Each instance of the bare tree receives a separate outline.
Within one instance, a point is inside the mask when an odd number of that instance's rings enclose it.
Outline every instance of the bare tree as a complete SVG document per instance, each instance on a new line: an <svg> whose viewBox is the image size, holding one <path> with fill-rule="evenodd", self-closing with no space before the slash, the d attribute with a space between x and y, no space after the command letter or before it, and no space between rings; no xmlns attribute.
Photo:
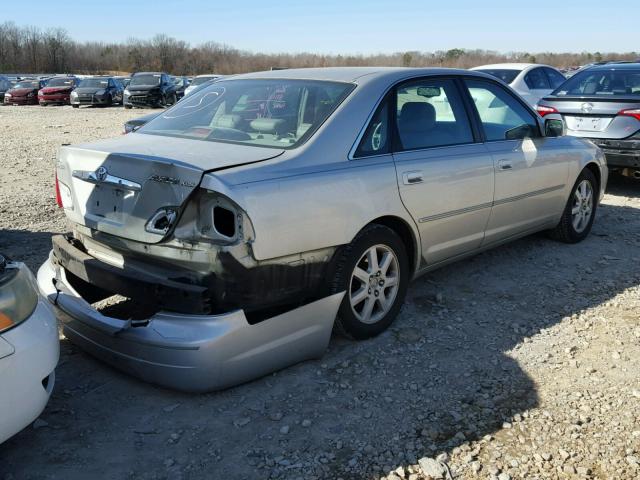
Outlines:
<svg viewBox="0 0 640 480"><path fill-rule="evenodd" d="M179 75L207 73L227 74L270 69L276 67L383 66L425 67L432 66L467 68L484 64L504 62L538 62L561 67L577 66L595 61L608 60L635 60L640 56L637 52L617 53L588 52L572 53L528 52L510 52L502 53L488 50L456 48L444 51L429 52L414 50L385 54L357 55L330 55L306 52L269 54L244 51L213 41L194 46L164 34L159 34L148 40L130 38L120 43L78 42L71 39L65 30L57 28L43 31L35 27L20 27L11 21L0 24L0 72L29 73L60 73L64 72L89 73L121 73L148 70L160 70Z"/></svg>

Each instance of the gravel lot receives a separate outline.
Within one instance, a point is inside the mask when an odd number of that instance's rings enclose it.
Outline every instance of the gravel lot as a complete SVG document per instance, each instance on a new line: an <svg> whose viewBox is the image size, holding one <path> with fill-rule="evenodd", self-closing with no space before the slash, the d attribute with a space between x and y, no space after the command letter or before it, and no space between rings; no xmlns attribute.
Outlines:
<svg viewBox="0 0 640 480"><path fill-rule="evenodd" d="M592 235L580 245L568 246L536 235L443 269L417 280L410 289L405 307L392 329L374 340L357 343L334 337L324 358L292 367L276 374L217 394L185 395L147 385L96 362L63 339L55 392L40 419L0 447L0 479L181 479L200 478L259 479L401 479L448 478L447 465L454 479L589 478L630 479L640 478L640 326L637 320L640 294L640 184L614 177L603 205L599 208ZM124 120L147 112L141 110L0 107L0 250L36 269L48 253L51 233L64 231L64 218L54 204L53 163L59 145L118 135Z"/></svg>

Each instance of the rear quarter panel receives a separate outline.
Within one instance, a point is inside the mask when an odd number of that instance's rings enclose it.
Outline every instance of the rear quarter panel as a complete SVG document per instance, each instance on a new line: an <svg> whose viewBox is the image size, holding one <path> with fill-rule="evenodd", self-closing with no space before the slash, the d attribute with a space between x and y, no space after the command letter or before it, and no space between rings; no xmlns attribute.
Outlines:
<svg viewBox="0 0 640 480"><path fill-rule="evenodd" d="M256 260L267 260L291 254L348 244L365 225L382 216L393 216L401 218L413 231L415 241L420 242L415 224L400 201L396 179L396 170L391 154L372 158L355 160L297 170L295 175L229 187L213 175L206 175L201 186L228 195L245 210L251 221L256 235L252 248Z"/></svg>

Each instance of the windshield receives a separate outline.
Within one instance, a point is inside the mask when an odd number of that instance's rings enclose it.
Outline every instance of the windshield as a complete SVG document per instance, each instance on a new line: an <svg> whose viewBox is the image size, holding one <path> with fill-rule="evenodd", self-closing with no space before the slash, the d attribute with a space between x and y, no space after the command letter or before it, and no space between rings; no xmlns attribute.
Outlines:
<svg viewBox="0 0 640 480"><path fill-rule="evenodd" d="M482 69L477 71L488 74L500 79L508 84L512 83L521 71L520 70L506 69Z"/></svg>
<svg viewBox="0 0 640 480"><path fill-rule="evenodd" d="M136 75L131 78L129 85L132 86L140 86L159 85L161 80L161 74L142 74L140 75Z"/></svg>
<svg viewBox="0 0 640 480"><path fill-rule="evenodd" d="M606 70L598 70L594 71L589 69L578 73L570 78L553 93L553 95L562 96L611 96L618 95L627 96L631 95L636 96L640 96L640 69L636 70L618 70L614 69Z"/></svg>
<svg viewBox="0 0 640 480"><path fill-rule="evenodd" d="M20 81L13 86L14 89L29 88L39 88L39 84L38 81Z"/></svg>
<svg viewBox="0 0 640 480"><path fill-rule="evenodd" d="M51 78L47 83L47 87L64 87L73 86L74 84L74 79L72 78Z"/></svg>
<svg viewBox="0 0 640 480"><path fill-rule="evenodd" d="M108 85L108 79L96 78L89 78L81 81L78 88L106 88Z"/></svg>
<svg viewBox="0 0 640 480"><path fill-rule="evenodd" d="M213 80L218 77L196 77L198 78L194 78L191 83L190 86L194 86L201 85L209 81Z"/></svg>
<svg viewBox="0 0 640 480"><path fill-rule="evenodd" d="M187 97L165 113L160 115L141 129L142 133L269 147L292 148L306 140L326 119L353 88L351 84L321 81L278 79L274 80L238 80L218 82Z"/></svg>

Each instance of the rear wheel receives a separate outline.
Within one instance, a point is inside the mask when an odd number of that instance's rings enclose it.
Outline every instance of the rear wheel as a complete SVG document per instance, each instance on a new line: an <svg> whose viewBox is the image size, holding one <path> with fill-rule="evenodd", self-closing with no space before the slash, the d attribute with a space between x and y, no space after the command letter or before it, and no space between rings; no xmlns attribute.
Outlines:
<svg viewBox="0 0 640 480"><path fill-rule="evenodd" d="M560 221L554 230L551 231L551 236L555 239L567 243L576 243L581 241L588 236L592 227L597 206L598 183L594 175L589 169L584 169L576 181L573 188Z"/></svg>
<svg viewBox="0 0 640 480"><path fill-rule="evenodd" d="M406 294L409 277L409 265L408 258L403 242L393 230L381 225L370 225L361 231L351 244L338 253L331 289L333 293L346 291L336 319L336 329L346 336L357 339L365 339L378 335L390 326L399 312Z"/></svg>

